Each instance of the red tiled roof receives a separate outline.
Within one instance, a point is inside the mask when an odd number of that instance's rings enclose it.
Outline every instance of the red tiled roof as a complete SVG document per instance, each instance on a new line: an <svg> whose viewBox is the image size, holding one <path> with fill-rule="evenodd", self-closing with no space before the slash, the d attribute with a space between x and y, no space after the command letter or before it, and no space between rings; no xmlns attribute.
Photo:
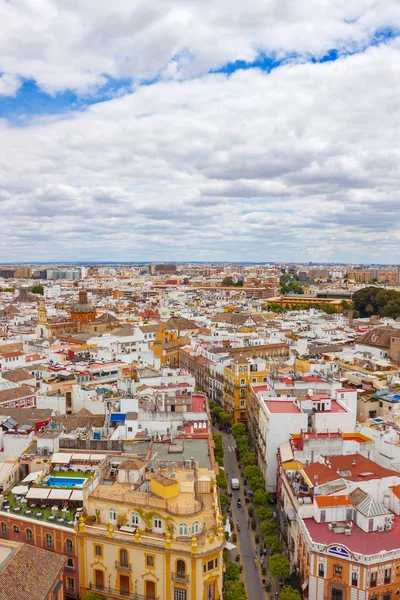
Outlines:
<svg viewBox="0 0 400 600"><path fill-rule="evenodd" d="M290 413L296 414L301 412L297 406L295 405L293 401L271 400L264 400L264 404L271 413L278 414L292 414Z"/></svg>

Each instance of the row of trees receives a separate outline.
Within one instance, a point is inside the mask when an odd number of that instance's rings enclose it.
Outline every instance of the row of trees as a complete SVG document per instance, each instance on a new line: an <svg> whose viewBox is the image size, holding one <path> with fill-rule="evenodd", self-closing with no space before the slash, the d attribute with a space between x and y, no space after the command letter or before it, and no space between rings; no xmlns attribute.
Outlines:
<svg viewBox="0 0 400 600"><path fill-rule="evenodd" d="M256 514L261 521L260 528L270 552L269 567L272 576L279 580L287 580L290 576L290 564L288 559L282 555L282 544L279 536L278 529L274 516L274 512L268 505L271 501L270 495L265 489L265 481L261 470L256 464L256 458L250 447L246 425L240 423L232 426L232 434L235 440L241 464L244 468L243 473L244 478L249 484L252 493L252 501L256 509L256 513L253 506L249 506L248 512L251 519L251 528L256 531L257 525Z"/></svg>
<svg viewBox="0 0 400 600"><path fill-rule="evenodd" d="M400 292L375 286L371 286L358 290L352 297L356 316L365 317L369 317L373 314L377 314L381 317L387 317L395 319L400 316Z"/></svg>
<svg viewBox="0 0 400 600"><path fill-rule="evenodd" d="M240 579L242 567L238 565L233 562L229 561L228 555L229 554L225 553L224 558L225 569L224 580L224 600L246 600L247 597L244 586Z"/></svg>
<svg viewBox="0 0 400 600"><path fill-rule="evenodd" d="M282 295L293 294L304 294L303 288L300 282L300 279L297 274L293 271L289 271L287 274L283 274L280 278L281 293Z"/></svg>
<svg viewBox="0 0 400 600"><path fill-rule="evenodd" d="M243 287L244 282L243 279L241 279L235 282L233 278L231 276L227 276L222 280L222 284L220 284L224 287Z"/></svg>
<svg viewBox="0 0 400 600"><path fill-rule="evenodd" d="M344 312L352 308L352 304L343 299L340 305L334 305L327 303L311 303L303 302L299 304L289 304L284 307L279 303L268 303L268 310L276 313L281 313L292 310L308 310L314 308L322 311L328 314L339 314Z"/></svg>

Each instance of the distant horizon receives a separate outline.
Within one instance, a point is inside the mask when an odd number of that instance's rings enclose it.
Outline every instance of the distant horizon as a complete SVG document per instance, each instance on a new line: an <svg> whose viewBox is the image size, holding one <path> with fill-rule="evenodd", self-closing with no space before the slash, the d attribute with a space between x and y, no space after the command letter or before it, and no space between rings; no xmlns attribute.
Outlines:
<svg viewBox="0 0 400 600"><path fill-rule="evenodd" d="M39 266L47 266L51 265L59 267L64 266L143 266L154 264L189 265L196 265L227 266L266 265L274 266L285 265L343 267L349 266L372 267L396 267L400 268L400 264L392 263L363 263L329 262L317 262L271 261L194 261L188 260L182 261L155 260L151 261L67 261L59 262L55 261L41 262L27 262L23 261L15 262L0 262L0 267L15 266L21 265L34 267Z"/></svg>

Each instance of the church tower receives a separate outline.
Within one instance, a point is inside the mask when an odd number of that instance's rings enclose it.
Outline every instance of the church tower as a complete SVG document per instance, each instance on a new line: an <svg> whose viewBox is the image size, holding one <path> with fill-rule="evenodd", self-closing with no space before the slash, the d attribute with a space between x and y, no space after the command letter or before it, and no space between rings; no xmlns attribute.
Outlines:
<svg viewBox="0 0 400 600"><path fill-rule="evenodd" d="M45 301L43 297L41 297L39 302L38 313L38 324L41 325L46 325L47 323L47 313Z"/></svg>

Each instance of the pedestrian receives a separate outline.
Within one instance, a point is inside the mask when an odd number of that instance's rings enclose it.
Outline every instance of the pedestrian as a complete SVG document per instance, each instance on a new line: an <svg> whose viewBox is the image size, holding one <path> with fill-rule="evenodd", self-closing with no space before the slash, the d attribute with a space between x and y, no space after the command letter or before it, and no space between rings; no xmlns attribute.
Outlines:
<svg viewBox="0 0 400 600"><path fill-rule="evenodd" d="M259 562L257 557L255 557L255 565L258 566L258 562Z"/></svg>
<svg viewBox="0 0 400 600"><path fill-rule="evenodd" d="M267 554L267 549L265 546L263 552L264 558Z"/></svg>
<svg viewBox="0 0 400 600"><path fill-rule="evenodd" d="M256 547L255 552L255 557L258 557L258 550Z"/></svg>

